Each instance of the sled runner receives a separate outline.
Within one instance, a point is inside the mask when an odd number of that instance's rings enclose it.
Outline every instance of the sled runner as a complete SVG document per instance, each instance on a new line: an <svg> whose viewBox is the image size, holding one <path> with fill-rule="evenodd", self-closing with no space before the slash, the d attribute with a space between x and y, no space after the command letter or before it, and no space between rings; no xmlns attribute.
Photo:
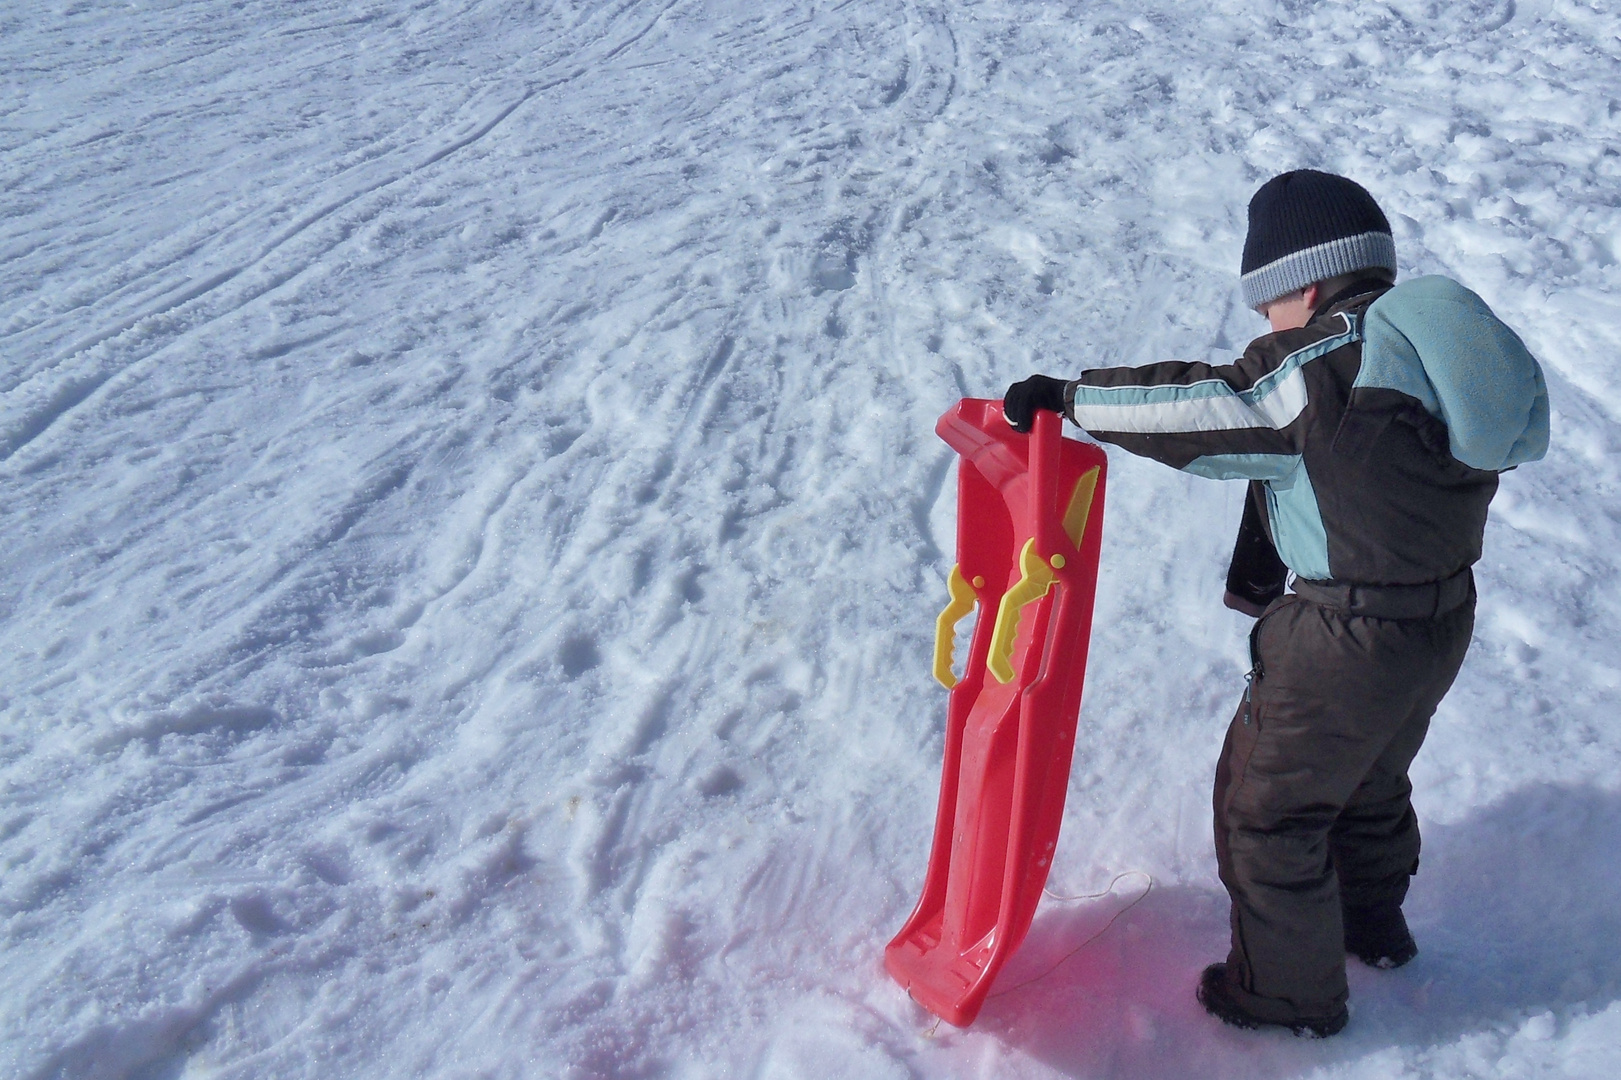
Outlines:
<svg viewBox="0 0 1621 1080"><path fill-rule="evenodd" d="M1038 410L1030 434L1017 433L1006 423L999 400L963 399L940 419L935 430L959 454L957 563L949 577L950 602L937 622L934 673L950 691L942 781L933 840L921 901L884 953L887 971L923 1006L957 1027L973 1023L1002 965L1024 940L1039 901L1058 838L1080 706L1099 560L1106 458L1101 448L1061 437L1061 416ZM977 607L979 611L963 676L952 672L955 623Z"/></svg>

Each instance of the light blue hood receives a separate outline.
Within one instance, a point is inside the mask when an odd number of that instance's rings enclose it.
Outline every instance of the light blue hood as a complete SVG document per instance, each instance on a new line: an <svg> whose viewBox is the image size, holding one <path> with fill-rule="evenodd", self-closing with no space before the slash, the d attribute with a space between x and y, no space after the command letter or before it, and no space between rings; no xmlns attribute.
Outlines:
<svg viewBox="0 0 1621 1080"><path fill-rule="evenodd" d="M1544 457L1549 444L1549 409L1543 372L1518 336L1498 318L1478 295L1444 276L1425 276L1400 284L1377 299L1364 313L1362 362L1354 388L1388 388L1413 397L1448 427L1452 456L1475 469L1499 471Z"/></svg>

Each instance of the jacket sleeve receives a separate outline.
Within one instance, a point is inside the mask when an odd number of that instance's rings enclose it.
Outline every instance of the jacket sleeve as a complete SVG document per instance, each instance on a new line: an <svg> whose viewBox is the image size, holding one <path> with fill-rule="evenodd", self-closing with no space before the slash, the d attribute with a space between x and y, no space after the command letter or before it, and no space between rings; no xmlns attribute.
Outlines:
<svg viewBox="0 0 1621 1080"><path fill-rule="evenodd" d="M1224 479L1277 480L1291 473L1300 463L1306 424L1303 419L1310 406L1305 366L1313 360L1357 338L1349 320L1337 318L1302 329L1266 335L1256 340L1235 363L1224 365L1174 361L1132 368L1105 368L1087 372L1065 388L1070 419L1098 439L1198 475Z"/></svg>

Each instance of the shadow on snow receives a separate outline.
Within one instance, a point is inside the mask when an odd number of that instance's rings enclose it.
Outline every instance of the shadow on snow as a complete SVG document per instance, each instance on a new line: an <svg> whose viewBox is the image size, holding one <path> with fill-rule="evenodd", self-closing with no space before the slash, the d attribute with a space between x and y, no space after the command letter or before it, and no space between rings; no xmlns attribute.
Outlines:
<svg viewBox="0 0 1621 1080"><path fill-rule="evenodd" d="M1323 1042L1296 1039L1281 1031L1250 1033L1222 1027L1199 1008L1191 991L1203 964L1226 957L1227 899L1219 890L1190 886L1158 887L1104 934L1045 975L1040 974L1097 932L1129 901L1131 880L1112 899L1079 906L1051 905L1040 914L1025 946L1004 973L976 1028L1070 1075L1282 1077L1396 1048L1417 1054L1489 1028L1509 1034L1530 1017L1550 1010L1562 1027L1567 1017L1601 1011L1621 994L1621 866L1613 857L1621 845L1621 794L1587 786L1541 785L1514 792L1457 824L1427 828L1424 859L1405 907L1422 953L1398 972L1373 971L1351 959L1352 1023L1343 1035Z"/></svg>

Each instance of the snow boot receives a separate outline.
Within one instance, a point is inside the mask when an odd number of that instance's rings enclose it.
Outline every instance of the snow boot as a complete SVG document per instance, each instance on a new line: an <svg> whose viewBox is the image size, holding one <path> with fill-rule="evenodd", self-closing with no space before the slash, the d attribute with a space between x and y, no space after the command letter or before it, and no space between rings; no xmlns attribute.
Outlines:
<svg viewBox="0 0 1621 1080"><path fill-rule="evenodd" d="M1278 1026L1287 1028L1298 1037L1325 1038L1340 1032L1348 1023L1349 1011L1343 1004L1335 1015L1319 1018L1300 1018L1289 1020L1274 1020L1261 1017L1245 1009L1233 993L1229 985L1228 967L1227 963L1216 963L1204 968L1196 994L1199 1001L1209 1013L1227 1024L1243 1029L1255 1029L1265 1026Z"/></svg>
<svg viewBox="0 0 1621 1080"><path fill-rule="evenodd" d="M1399 907L1356 911L1348 909L1344 911L1344 939L1346 951L1370 967L1387 970L1400 967L1412 960L1419 951Z"/></svg>

